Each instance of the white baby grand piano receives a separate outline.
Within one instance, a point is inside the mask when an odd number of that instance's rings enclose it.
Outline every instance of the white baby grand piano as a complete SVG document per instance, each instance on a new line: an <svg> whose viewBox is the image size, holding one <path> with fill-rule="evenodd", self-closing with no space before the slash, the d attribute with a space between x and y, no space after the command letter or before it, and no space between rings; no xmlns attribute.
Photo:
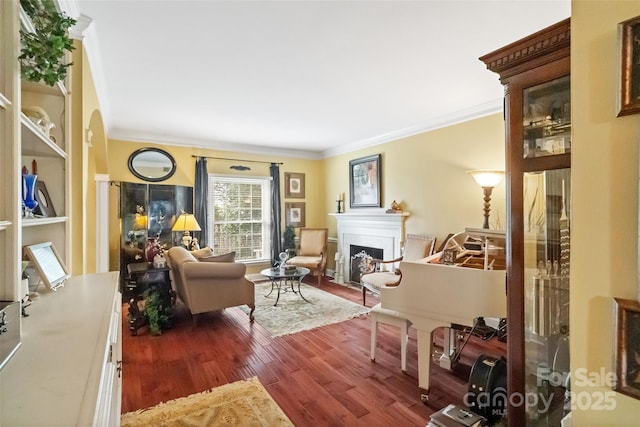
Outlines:
<svg viewBox="0 0 640 427"><path fill-rule="evenodd" d="M463 233L459 233L450 240L445 248L458 250L458 256L455 264L447 265L440 263L442 252L419 261L402 261L399 267L402 273L402 280L398 287L386 287L381 290L381 308L399 311L400 315L410 320L417 331L419 387L422 401L428 401L430 368L432 349L432 331L439 327L449 327L454 324L472 327L476 317L506 318L506 273L504 265L504 232L480 229L468 229ZM440 365L451 369L448 350L454 343L455 335L445 331L445 350ZM469 235L483 242L482 249L477 251L466 250L462 245Z"/></svg>

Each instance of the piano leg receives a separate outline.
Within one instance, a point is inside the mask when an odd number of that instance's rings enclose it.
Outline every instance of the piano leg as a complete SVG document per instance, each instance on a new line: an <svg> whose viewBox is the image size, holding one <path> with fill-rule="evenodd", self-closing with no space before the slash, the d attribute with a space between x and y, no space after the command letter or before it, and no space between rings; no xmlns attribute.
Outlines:
<svg viewBox="0 0 640 427"><path fill-rule="evenodd" d="M443 349L443 353L439 360L439 366L445 369L450 370L454 367L454 363L452 359L456 353L458 348L457 331L453 328L444 328L443 334L444 340Z"/></svg>
<svg viewBox="0 0 640 427"><path fill-rule="evenodd" d="M417 332L418 370L418 385L420 393L420 398L422 402L427 403L429 399L430 373L430 369L432 361L432 348L433 342L432 331L439 327L445 326L439 321L434 321L422 318L420 324L416 326ZM450 342L452 346L457 345L456 330L447 327L445 331L445 353L448 346L446 341Z"/></svg>
<svg viewBox="0 0 640 427"><path fill-rule="evenodd" d="M426 330L418 329L417 334L418 366L418 385L420 392L420 400L425 403L429 401L429 387L431 358L432 338L431 332Z"/></svg>

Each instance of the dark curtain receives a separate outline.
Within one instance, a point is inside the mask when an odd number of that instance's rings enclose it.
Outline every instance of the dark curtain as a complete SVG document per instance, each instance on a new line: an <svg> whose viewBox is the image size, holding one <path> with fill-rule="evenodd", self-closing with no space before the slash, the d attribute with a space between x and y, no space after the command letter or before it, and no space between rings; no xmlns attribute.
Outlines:
<svg viewBox="0 0 640 427"><path fill-rule="evenodd" d="M207 238L207 218L208 214L207 210L208 188L208 183L207 160L203 157L198 157L195 164L194 195L194 214L202 231L193 233L197 237L200 247L204 247L208 245Z"/></svg>
<svg viewBox="0 0 640 427"><path fill-rule="evenodd" d="M270 170L270 174L272 179L271 194L271 210L272 216L271 220L272 224L271 234L272 242L272 263L279 259L279 255L282 251L281 230L281 207L280 184L280 169L278 163L271 163Z"/></svg>

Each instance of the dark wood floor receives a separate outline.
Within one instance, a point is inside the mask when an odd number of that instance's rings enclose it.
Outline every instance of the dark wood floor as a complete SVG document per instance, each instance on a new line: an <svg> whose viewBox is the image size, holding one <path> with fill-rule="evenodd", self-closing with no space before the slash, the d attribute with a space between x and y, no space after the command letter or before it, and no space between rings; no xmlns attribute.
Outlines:
<svg viewBox="0 0 640 427"><path fill-rule="evenodd" d="M126 317L123 321L123 413L143 408L235 381L257 376L270 394L296 426L425 426L431 413L451 403L461 403L471 365L480 354L503 355L506 347L495 339L486 342L473 337L466 346L457 369L452 373L432 365L430 402L427 406L419 400L417 365L416 332L411 328L408 349L408 373L401 373L399 333L396 328L383 325L379 330L376 363L369 359L370 320L368 315L336 324L273 339L258 323L250 324L246 314L237 307L202 316L196 329L192 330L191 316L179 302L173 329L165 330L161 336L150 336L144 327L136 337L129 334ZM361 304L361 291L323 281L322 289ZM367 306L379 302L374 296L367 296Z"/></svg>

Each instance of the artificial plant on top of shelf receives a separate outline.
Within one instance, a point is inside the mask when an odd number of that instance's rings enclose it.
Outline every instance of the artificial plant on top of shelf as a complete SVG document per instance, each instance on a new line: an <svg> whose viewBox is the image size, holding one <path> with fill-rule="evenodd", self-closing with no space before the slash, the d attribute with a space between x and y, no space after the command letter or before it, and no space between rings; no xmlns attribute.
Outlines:
<svg viewBox="0 0 640 427"><path fill-rule="evenodd" d="M21 74L23 78L34 82L44 81L47 85L52 86L66 77L68 68L73 63L64 63L65 51L71 52L74 48L72 39L68 36L68 29L75 24L76 20L65 15L57 10L53 0L20 0L21 5L33 24L34 31L30 31L24 28L20 29L21 47L21 54L18 58L21 65Z"/></svg>

